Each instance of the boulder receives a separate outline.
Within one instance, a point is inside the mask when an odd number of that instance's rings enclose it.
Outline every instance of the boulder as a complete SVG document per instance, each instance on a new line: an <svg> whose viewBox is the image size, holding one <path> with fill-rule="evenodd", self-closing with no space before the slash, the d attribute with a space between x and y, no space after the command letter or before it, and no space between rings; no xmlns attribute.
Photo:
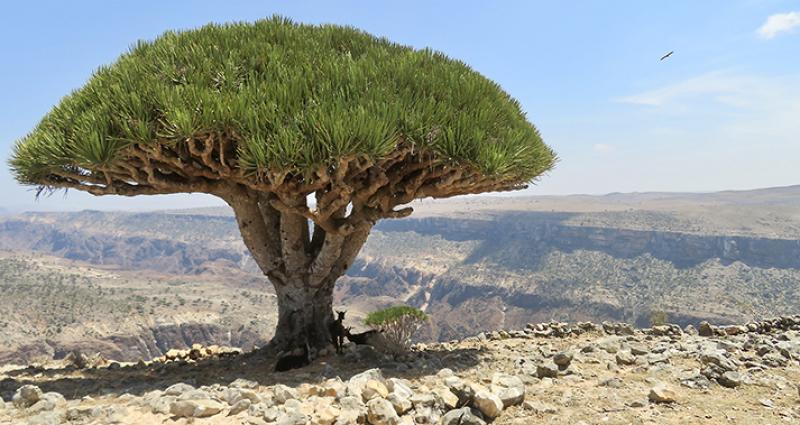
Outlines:
<svg viewBox="0 0 800 425"><path fill-rule="evenodd" d="M345 396L347 392L347 385L338 377L328 379L321 384L320 383L318 394L321 396L327 396L331 397L340 398Z"/></svg>
<svg viewBox="0 0 800 425"><path fill-rule="evenodd" d="M743 376L739 372L731 371L727 371L720 376L717 380L720 385L727 388L735 388L743 384Z"/></svg>
<svg viewBox="0 0 800 425"><path fill-rule="evenodd" d="M299 399L299 394L295 389L282 384L277 384L272 388L273 394L273 399L276 404L283 404L289 400Z"/></svg>
<svg viewBox="0 0 800 425"><path fill-rule="evenodd" d="M559 352L553 356L553 362L562 369L563 369L569 366L573 358L573 354L566 352Z"/></svg>
<svg viewBox="0 0 800 425"><path fill-rule="evenodd" d="M367 409L360 397L346 396L339 399L340 413L336 423L339 424L364 423L367 416Z"/></svg>
<svg viewBox="0 0 800 425"><path fill-rule="evenodd" d="M559 368L553 361L547 361L537 365L536 370L536 374L538 378L543 378L547 377L550 378L554 378L558 376Z"/></svg>
<svg viewBox="0 0 800 425"><path fill-rule="evenodd" d="M352 376L347 383L347 391L348 395L355 396L361 398L363 398L362 392L368 381L373 380L384 384L385 380L380 369L371 369Z"/></svg>
<svg viewBox="0 0 800 425"><path fill-rule="evenodd" d="M697 331L699 336L709 337L714 335L714 330L712 326L706 321L702 321L699 325Z"/></svg>
<svg viewBox="0 0 800 425"><path fill-rule="evenodd" d="M248 389L254 389L258 388L258 382L248 380L241 378L239 378L230 383L229 387L233 388Z"/></svg>
<svg viewBox="0 0 800 425"><path fill-rule="evenodd" d="M336 422L336 418L340 416L340 409L329 404L327 405L317 405L313 414L310 420L310 425L332 425Z"/></svg>
<svg viewBox="0 0 800 425"><path fill-rule="evenodd" d="M433 407L436 403L436 399L434 395L429 391L421 391L414 394L410 399L415 409L420 406L425 407Z"/></svg>
<svg viewBox="0 0 800 425"><path fill-rule="evenodd" d="M443 425L486 425L486 422L472 411L469 407L463 407L463 408L452 410L446 413L442 416L441 423Z"/></svg>
<svg viewBox="0 0 800 425"><path fill-rule="evenodd" d="M442 406L448 410L453 409L458 406L459 401L459 397L454 394L449 388L443 387L437 387L431 391L438 397L441 402Z"/></svg>
<svg viewBox="0 0 800 425"><path fill-rule="evenodd" d="M203 399L199 400L178 400L172 403L170 407L170 413L175 416L180 417L189 417L202 418L215 415L221 412L225 407L222 403L208 399Z"/></svg>
<svg viewBox="0 0 800 425"><path fill-rule="evenodd" d="M500 415L504 407L503 401L499 397L488 390L487 388L476 388L475 394L473 400L473 406L479 410L483 415L491 419L495 418Z"/></svg>
<svg viewBox="0 0 800 425"><path fill-rule="evenodd" d="M525 393L525 386L521 379L515 376L499 373L493 374L491 388L492 392L500 398L503 403L504 408L520 404L524 401Z"/></svg>
<svg viewBox="0 0 800 425"><path fill-rule="evenodd" d="M382 382L372 379L371 379L366 382L361 390L362 398L365 402L377 397L383 398L387 397L389 393L387 388Z"/></svg>
<svg viewBox="0 0 800 425"><path fill-rule="evenodd" d="M295 411L290 410L285 413L279 416L277 420L275 421L275 425L308 425L310 422L309 417L302 413Z"/></svg>
<svg viewBox="0 0 800 425"><path fill-rule="evenodd" d="M42 412L36 415L29 417L25 423L25 424L30 425L61 425L64 423L65 415L60 412L53 412L50 411L46 412Z"/></svg>
<svg viewBox="0 0 800 425"><path fill-rule="evenodd" d="M396 392L393 392L388 395L386 399L391 403L398 415L402 415L411 410L413 406L410 400L406 397Z"/></svg>
<svg viewBox="0 0 800 425"><path fill-rule="evenodd" d="M470 384L458 377L454 376L452 377L444 378L444 385L448 387L451 392L457 396L459 400L458 405L465 405L470 404L474 396L474 392Z"/></svg>
<svg viewBox="0 0 800 425"><path fill-rule="evenodd" d="M636 358L630 351L626 350L622 350L617 352L615 356L616 362L619 365L632 365L636 363Z"/></svg>
<svg viewBox="0 0 800 425"><path fill-rule="evenodd" d="M399 425L400 419L392 404L385 399L379 398L374 398L367 403L367 415L369 423L373 425Z"/></svg>
<svg viewBox="0 0 800 425"><path fill-rule="evenodd" d="M236 415L240 413L249 409L252 403L249 399L241 399L232 405L228 413L228 416Z"/></svg>
<svg viewBox="0 0 800 425"><path fill-rule="evenodd" d="M43 394L43 393L39 387L32 385L24 385L17 389L17 390L13 396L12 401L13 405L19 409L23 409L31 406L40 400Z"/></svg>
<svg viewBox="0 0 800 425"><path fill-rule="evenodd" d="M418 406L420 407L415 407L413 419L416 424L440 424L440 420L442 413L438 408L434 407L422 406Z"/></svg>
<svg viewBox="0 0 800 425"><path fill-rule="evenodd" d="M30 412L35 412L52 411L58 407L62 407L66 405L66 401L64 397L60 394L56 392L49 392L41 395L39 400L28 408Z"/></svg>
<svg viewBox="0 0 800 425"><path fill-rule="evenodd" d="M675 403L677 400L677 394L664 383L658 383L652 387L649 393L648 398L651 402L658 403Z"/></svg>
<svg viewBox="0 0 800 425"><path fill-rule="evenodd" d="M599 349L607 352L611 354L614 354L621 349L621 337L617 336L610 336L601 338L596 341L596 345Z"/></svg>
<svg viewBox="0 0 800 425"><path fill-rule="evenodd" d="M190 391L194 391L195 389L194 387L188 384L182 383L177 383L167 388L164 392L165 395L178 397Z"/></svg>

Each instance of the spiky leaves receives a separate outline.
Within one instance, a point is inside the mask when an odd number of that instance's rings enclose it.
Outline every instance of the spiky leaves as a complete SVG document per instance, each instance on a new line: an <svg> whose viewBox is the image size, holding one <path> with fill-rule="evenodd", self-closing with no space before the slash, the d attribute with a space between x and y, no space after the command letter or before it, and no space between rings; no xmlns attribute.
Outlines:
<svg viewBox="0 0 800 425"><path fill-rule="evenodd" d="M49 187L70 187L98 193L130 194L212 190L215 182L232 180L270 190L290 182L298 188L312 189L343 162L355 159L378 164L399 149L410 148L426 157L430 166L460 167L499 185L485 189L507 189L528 182L553 166L554 156L520 110L519 105L495 84L461 63L429 50L414 50L348 27L300 25L278 17L249 24L209 25L193 31L166 33L153 42L139 42L113 65L99 69L84 87L63 99L28 136L16 143L10 166L21 183ZM216 145L204 158L195 156L190 147L196 151L211 138ZM153 152L172 159L161 161ZM143 173L129 171L130 163ZM456 190L436 193L459 194Z"/></svg>

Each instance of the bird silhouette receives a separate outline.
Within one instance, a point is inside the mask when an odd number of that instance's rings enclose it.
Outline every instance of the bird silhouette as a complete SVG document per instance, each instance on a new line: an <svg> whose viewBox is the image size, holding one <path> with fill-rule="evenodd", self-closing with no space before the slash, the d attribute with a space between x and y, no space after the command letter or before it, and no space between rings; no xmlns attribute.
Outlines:
<svg viewBox="0 0 800 425"><path fill-rule="evenodd" d="M660 60L662 61L667 58L671 56L674 52L675 51L670 51L670 52L661 57Z"/></svg>

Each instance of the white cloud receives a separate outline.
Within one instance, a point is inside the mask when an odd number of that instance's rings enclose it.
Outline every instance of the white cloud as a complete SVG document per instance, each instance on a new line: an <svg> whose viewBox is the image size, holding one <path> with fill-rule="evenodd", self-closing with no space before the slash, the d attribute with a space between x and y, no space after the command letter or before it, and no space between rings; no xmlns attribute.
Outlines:
<svg viewBox="0 0 800 425"><path fill-rule="evenodd" d="M758 36L764 39L771 39L781 33L790 31L796 27L800 27L800 12L788 12L769 16L766 21L757 31Z"/></svg>
<svg viewBox="0 0 800 425"><path fill-rule="evenodd" d="M696 107L715 103L719 106L742 109L771 105L781 104L780 100L791 99L798 92L794 88L797 82L796 78L767 78L755 76L736 74L724 71L715 71L686 79L681 81L636 94L616 99L619 102L656 107L669 106Z"/></svg>

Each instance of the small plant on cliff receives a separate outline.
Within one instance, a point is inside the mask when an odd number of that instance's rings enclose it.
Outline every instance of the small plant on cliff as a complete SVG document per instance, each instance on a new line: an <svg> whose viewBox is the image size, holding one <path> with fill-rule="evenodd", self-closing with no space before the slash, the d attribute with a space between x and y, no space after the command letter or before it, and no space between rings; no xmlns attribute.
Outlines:
<svg viewBox="0 0 800 425"><path fill-rule="evenodd" d="M365 320L365 324L379 330L383 335L386 345L385 349L390 352L397 353L401 353L406 351L410 348L411 340L415 332L424 322L428 320L428 316L420 310L409 306L397 306L370 313Z"/></svg>
<svg viewBox="0 0 800 425"><path fill-rule="evenodd" d="M659 326L664 325L668 323L668 316L666 312L662 311L653 311L650 315L650 320L651 326Z"/></svg>

